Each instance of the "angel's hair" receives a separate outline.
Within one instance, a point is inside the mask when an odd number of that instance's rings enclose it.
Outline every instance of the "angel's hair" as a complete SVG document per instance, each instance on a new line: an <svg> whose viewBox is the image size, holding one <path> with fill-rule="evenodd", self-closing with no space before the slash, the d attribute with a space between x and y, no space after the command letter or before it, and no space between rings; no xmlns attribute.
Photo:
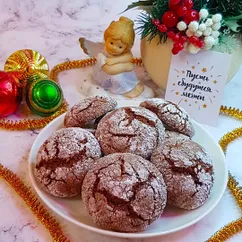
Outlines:
<svg viewBox="0 0 242 242"><path fill-rule="evenodd" d="M110 37L115 40L121 40L123 44L127 45L127 47L129 50L133 47L135 38L134 25L133 21L126 17L121 16L118 21L112 21L108 28L106 30L104 34L104 40L107 41L108 37Z"/></svg>

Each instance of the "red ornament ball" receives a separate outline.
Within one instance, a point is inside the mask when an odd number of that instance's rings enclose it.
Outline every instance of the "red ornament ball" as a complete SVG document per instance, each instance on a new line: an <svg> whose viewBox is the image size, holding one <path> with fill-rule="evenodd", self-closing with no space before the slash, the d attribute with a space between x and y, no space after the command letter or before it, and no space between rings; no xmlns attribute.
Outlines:
<svg viewBox="0 0 242 242"><path fill-rule="evenodd" d="M174 12L170 11L167 11L167 13L166 11L162 17L162 23L165 24L165 25L167 28L171 28L176 26L179 20L177 16Z"/></svg>
<svg viewBox="0 0 242 242"><path fill-rule="evenodd" d="M167 31L167 27L163 24L162 24L158 26L158 30L163 33Z"/></svg>
<svg viewBox="0 0 242 242"><path fill-rule="evenodd" d="M184 17L184 21L187 25L188 24L193 21L198 21L199 19L199 15L198 11L191 9L190 8L187 12L187 13Z"/></svg>
<svg viewBox="0 0 242 242"><path fill-rule="evenodd" d="M17 109L22 99L22 94L21 89L17 84L14 78L11 74L6 72L0 71L0 118L2 118L10 115L14 113Z"/></svg>
<svg viewBox="0 0 242 242"><path fill-rule="evenodd" d="M187 9L191 9L192 8L194 4L193 0L184 0L183 3L186 8L187 6Z"/></svg>
<svg viewBox="0 0 242 242"><path fill-rule="evenodd" d="M168 2L172 5L176 5L180 3L182 1L180 0L171 0Z"/></svg>
<svg viewBox="0 0 242 242"><path fill-rule="evenodd" d="M176 13L178 17L182 17L186 15L188 11L187 7L185 6L180 6L176 11Z"/></svg>

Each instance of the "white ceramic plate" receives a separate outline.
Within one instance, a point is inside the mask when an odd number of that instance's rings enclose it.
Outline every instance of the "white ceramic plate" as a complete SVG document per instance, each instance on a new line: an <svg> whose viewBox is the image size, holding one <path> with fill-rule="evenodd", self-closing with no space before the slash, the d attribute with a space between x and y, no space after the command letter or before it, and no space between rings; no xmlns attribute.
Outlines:
<svg viewBox="0 0 242 242"><path fill-rule="evenodd" d="M80 198L68 199L62 199L54 197L41 190L36 181L33 174L33 170L35 163L36 155L40 147L48 137L52 135L57 130L63 127L64 115L62 115L54 120L43 129L37 137L31 149L29 157L29 172L31 181L33 186L40 197L47 206L55 212L67 220L81 227L98 233L116 237L131 238L145 238L163 235L179 231L192 225L200 220L210 212L217 204L220 200L226 188L228 177L228 170L225 161L225 157L219 145L207 132L201 125L194 121L196 133L193 139L195 141L204 147L208 152L212 158L214 166L215 177L214 184L211 195L207 202L201 207L192 211L187 211L171 207L167 207L161 217L144 231L139 233L122 233L109 231L98 228L92 221L88 214L85 210L82 202ZM126 103L124 104L119 106L126 106ZM133 106L137 106L136 102Z"/></svg>

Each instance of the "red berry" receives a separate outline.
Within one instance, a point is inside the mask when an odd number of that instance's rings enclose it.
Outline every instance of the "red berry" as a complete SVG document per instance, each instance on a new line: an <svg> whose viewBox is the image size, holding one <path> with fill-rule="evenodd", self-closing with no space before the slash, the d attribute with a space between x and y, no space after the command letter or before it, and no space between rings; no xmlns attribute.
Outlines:
<svg viewBox="0 0 242 242"><path fill-rule="evenodd" d="M153 19L152 22L154 25L158 27L160 25L160 21L157 19Z"/></svg>
<svg viewBox="0 0 242 242"><path fill-rule="evenodd" d="M167 11L167 13L166 11L162 17L162 23L166 25L166 27L171 28L176 26L179 20L175 13L171 11Z"/></svg>
<svg viewBox="0 0 242 242"><path fill-rule="evenodd" d="M187 14L185 16L183 21L187 23L185 24L188 24L193 21L198 21L199 19L199 14L196 10L190 9L188 9Z"/></svg>
<svg viewBox="0 0 242 242"><path fill-rule="evenodd" d="M162 33L167 31L167 27L163 24L162 24L158 26L158 29L161 33L162 31Z"/></svg>
<svg viewBox="0 0 242 242"><path fill-rule="evenodd" d="M170 10L173 10L171 11L176 12L177 10L181 5L180 4L174 5L173 5L169 2L168 6Z"/></svg>
<svg viewBox="0 0 242 242"><path fill-rule="evenodd" d="M174 48L179 51L180 51L184 49L184 45L181 43L174 43Z"/></svg>
<svg viewBox="0 0 242 242"><path fill-rule="evenodd" d="M181 39L180 38L179 34L175 34L172 39L173 42L177 42Z"/></svg>
<svg viewBox="0 0 242 242"><path fill-rule="evenodd" d="M188 11L187 7L183 6L181 6L177 9L176 13L178 17L182 17L186 15Z"/></svg>
<svg viewBox="0 0 242 242"><path fill-rule="evenodd" d="M195 45L196 45L199 40L199 38L195 36L191 36L189 39L189 42Z"/></svg>
<svg viewBox="0 0 242 242"><path fill-rule="evenodd" d="M182 1L180 0L171 0L168 2L172 5L176 5L180 3Z"/></svg>
<svg viewBox="0 0 242 242"><path fill-rule="evenodd" d="M184 0L183 3L185 7L186 5L187 9L191 9L193 6L194 5L193 0Z"/></svg>
<svg viewBox="0 0 242 242"><path fill-rule="evenodd" d="M178 50L173 47L172 50L172 54L176 55L180 52Z"/></svg>
<svg viewBox="0 0 242 242"><path fill-rule="evenodd" d="M167 34L167 35L169 39L173 39L175 35L176 34L172 31L169 31Z"/></svg>
<svg viewBox="0 0 242 242"><path fill-rule="evenodd" d="M196 46L200 48L203 48L204 46L204 42L203 41L199 39L196 43Z"/></svg>
<svg viewBox="0 0 242 242"><path fill-rule="evenodd" d="M179 42L184 43L187 41L187 37L185 36L180 36Z"/></svg>

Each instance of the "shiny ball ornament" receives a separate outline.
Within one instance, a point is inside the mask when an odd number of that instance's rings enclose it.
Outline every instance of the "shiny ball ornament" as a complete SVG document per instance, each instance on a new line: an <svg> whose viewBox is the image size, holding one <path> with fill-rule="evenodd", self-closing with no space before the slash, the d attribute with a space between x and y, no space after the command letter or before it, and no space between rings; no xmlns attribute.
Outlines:
<svg viewBox="0 0 242 242"><path fill-rule="evenodd" d="M0 71L0 118L6 117L14 113L18 108L22 99L22 91L15 81L14 77L10 74L6 72Z"/></svg>
<svg viewBox="0 0 242 242"><path fill-rule="evenodd" d="M4 70L7 72L12 72L17 79L18 81L18 85L22 87L26 87L27 83L29 83L35 80L40 79L48 78L49 72L49 68L46 60L41 54L36 51L28 49L22 49L24 50L19 50L10 55L7 60L4 66Z"/></svg>
<svg viewBox="0 0 242 242"><path fill-rule="evenodd" d="M33 82L28 86L26 94L26 102L31 111L41 116L49 116L55 113L61 106L63 102L63 94L61 89L57 83L51 80L47 79L41 79L34 82Z"/></svg>

